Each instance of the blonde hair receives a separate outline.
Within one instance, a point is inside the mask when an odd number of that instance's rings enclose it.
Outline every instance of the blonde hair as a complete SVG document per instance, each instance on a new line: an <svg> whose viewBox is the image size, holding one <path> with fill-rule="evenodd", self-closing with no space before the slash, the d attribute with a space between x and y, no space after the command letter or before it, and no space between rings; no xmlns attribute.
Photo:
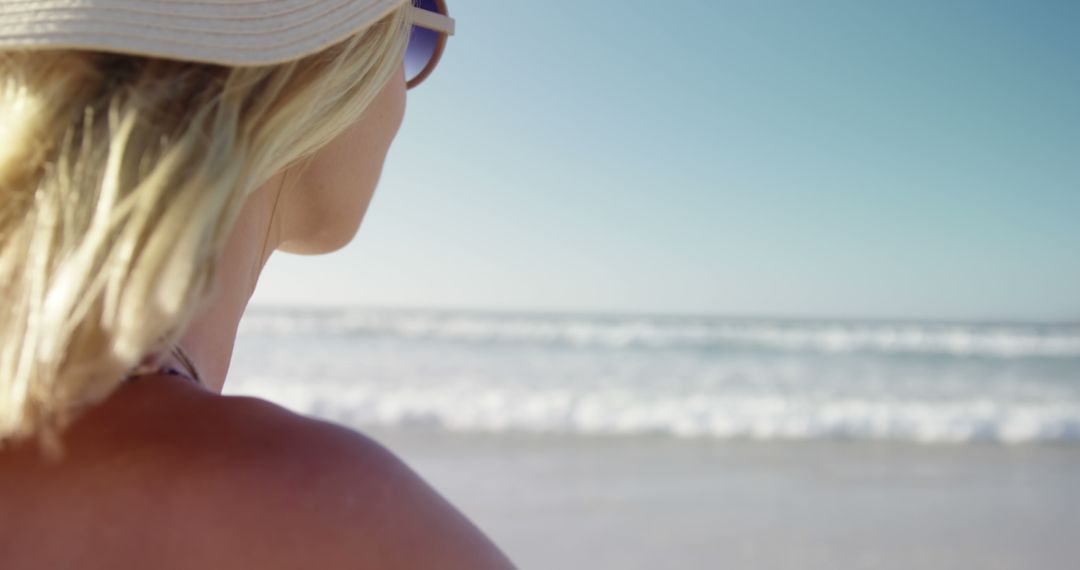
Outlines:
<svg viewBox="0 0 1080 570"><path fill-rule="evenodd" d="M281 65L237 68L86 51L27 51L0 53L0 377L0 441L36 435L54 447L61 429L81 410L107 397L144 358L172 346L213 284L217 260L245 198L269 178L317 151L357 120L399 67L409 29L410 2L388 17L346 41L313 56Z"/></svg>

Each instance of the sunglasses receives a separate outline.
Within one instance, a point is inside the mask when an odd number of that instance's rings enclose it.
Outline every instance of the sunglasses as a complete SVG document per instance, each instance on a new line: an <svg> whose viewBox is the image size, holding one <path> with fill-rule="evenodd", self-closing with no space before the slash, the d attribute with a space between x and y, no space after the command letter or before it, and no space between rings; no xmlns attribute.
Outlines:
<svg viewBox="0 0 1080 570"><path fill-rule="evenodd" d="M413 12L414 23L404 57L405 73L408 88L413 89L429 76L439 62L449 36L454 35L456 22L450 17L444 0L420 0L414 3Z"/></svg>

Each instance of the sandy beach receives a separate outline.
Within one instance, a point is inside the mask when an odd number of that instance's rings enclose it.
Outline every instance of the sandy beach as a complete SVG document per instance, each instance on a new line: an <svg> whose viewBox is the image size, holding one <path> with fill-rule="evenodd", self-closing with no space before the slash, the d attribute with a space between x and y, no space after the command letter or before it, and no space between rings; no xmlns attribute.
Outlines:
<svg viewBox="0 0 1080 570"><path fill-rule="evenodd" d="M856 442L755 443L749 442L683 441L662 437L567 438L552 436L465 436L436 431L380 429L368 432L398 453L483 528L524 568L601 568L912 569L1073 569L1080 558L1080 490L1080 449L1063 446L926 446Z"/></svg>

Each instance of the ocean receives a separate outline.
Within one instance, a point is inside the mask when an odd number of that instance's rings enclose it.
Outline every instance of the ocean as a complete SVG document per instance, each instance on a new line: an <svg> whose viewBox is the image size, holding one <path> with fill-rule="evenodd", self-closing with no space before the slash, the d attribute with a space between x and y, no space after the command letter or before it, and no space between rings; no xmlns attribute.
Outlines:
<svg viewBox="0 0 1080 570"><path fill-rule="evenodd" d="M995 443L1006 445L1080 443L1080 324L960 323L676 317L503 314L498 313L353 309L325 310L254 309L243 319L229 381L229 389L261 395L301 412L360 427L425 427L452 432L630 436L640 435L758 441L863 440L940 444Z"/></svg>
<svg viewBox="0 0 1080 570"><path fill-rule="evenodd" d="M1080 556L1080 380L1080 324L971 323L503 313L423 310L254 308L243 319L225 392L255 396L365 432L391 449L494 539L523 568L551 568L824 570L847 569L1072 569Z"/></svg>

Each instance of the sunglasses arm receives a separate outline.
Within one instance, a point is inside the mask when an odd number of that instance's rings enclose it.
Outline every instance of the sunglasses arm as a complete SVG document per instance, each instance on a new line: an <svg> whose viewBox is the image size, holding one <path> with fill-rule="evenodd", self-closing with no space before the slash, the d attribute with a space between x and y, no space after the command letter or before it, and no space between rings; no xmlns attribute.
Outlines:
<svg viewBox="0 0 1080 570"><path fill-rule="evenodd" d="M442 33L451 36L455 33L456 24L453 18L434 12L422 9L417 7L413 7L413 20L415 25Z"/></svg>

